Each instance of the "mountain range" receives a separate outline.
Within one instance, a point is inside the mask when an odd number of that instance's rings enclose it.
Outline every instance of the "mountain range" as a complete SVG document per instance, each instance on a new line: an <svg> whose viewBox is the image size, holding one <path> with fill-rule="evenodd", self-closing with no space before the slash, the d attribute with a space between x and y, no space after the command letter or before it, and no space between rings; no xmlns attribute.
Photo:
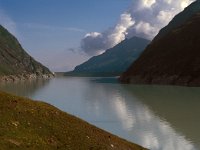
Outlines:
<svg viewBox="0 0 200 150"><path fill-rule="evenodd" d="M147 47L141 55L129 68L126 72L121 75L120 80L125 83L148 84L164 84L177 85L196 86L200 86L200 27L200 1L198 0L190 5L182 12L175 16L173 20L164 28L163 28L155 38Z"/></svg>
<svg viewBox="0 0 200 150"><path fill-rule="evenodd" d="M17 39L10 33L9 33L7 29L0 25L0 78L5 80L9 79L10 78L14 79L15 78L20 78L22 77L27 78L30 76L34 77L45 76L47 77L52 75L51 71L46 67L42 65L42 64L38 62L25 51L22 47Z"/></svg>
<svg viewBox="0 0 200 150"><path fill-rule="evenodd" d="M92 58L80 65L75 67L74 72L73 70L72 74L87 75L96 76L119 75L123 72L130 66L132 62L136 60L145 48L150 42L151 41L141 38L137 37L133 37L129 39L126 39L112 48L107 50L102 54L97 56L92 57Z"/></svg>

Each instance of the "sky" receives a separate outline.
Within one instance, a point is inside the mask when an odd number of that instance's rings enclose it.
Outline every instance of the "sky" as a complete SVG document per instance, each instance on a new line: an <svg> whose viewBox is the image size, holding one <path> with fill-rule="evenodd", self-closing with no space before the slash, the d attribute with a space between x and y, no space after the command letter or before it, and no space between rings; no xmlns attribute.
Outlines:
<svg viewBox="0 0 200 150"><path fill-rule="evenodd" d="M193 1L193 0L124 0L0 0L0 24L6 28L17 37L23 47L30 55L53 71L68 71L73 70L74 67L87 60L92 56L100 54L119 43L126 38L137 36L148 39L152 39L158 32L161 28L168 24L175 14L181 11Z"/></svg>

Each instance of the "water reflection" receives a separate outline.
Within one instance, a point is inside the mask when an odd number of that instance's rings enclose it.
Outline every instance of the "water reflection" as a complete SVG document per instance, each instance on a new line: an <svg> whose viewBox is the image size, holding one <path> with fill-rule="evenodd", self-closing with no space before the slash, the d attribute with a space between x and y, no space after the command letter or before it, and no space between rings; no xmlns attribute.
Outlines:
<svg viewBox="0 0 200 150"><path fill-rule="evenodd" d="M194 143L196 143L200 148L200 134L199 130L200 124L199 116L200 112L199 105L200 107L200 88L175 87L169 86L124 86L125 89L131 94L142 102L149 106L157 116L159 116L168 122L170 122L171 126L178 132L184 134L185 137Z"/></svg>
<svg viewBox="0 0 200 150"><path fill-rule="evenodd" d="M48 86L49 80L39 79L35 80L29 80L23 81L9 82L11 83L1 82L0 85L0 90L4 91L18 95L28 97L32 97L35 93L36 92L40 90L46 86Z"/></svg>
<svg viewBox="0 0 200 150"><path fill-rule="evenodd" d="M125 99L122 99L124 98L120 96L122 95L117 95L119 94L115 95L115 100L112 105L114 105L114 109L117 115L117 116L121 121L121 122L123 129L130 130L134 125L135 127L136 120L135 116L128 111Z"/></svg>
<svg viewBox="0 0 200 150"><path fill-rule="evenodd" d="M185 130L180 130L184 132L180 132L179 128L183 128L180 126L178 126L174 129L168 121L167 118L163 118L163 116L160 116L160 112L157 110L155 115L153 107L150 103L144 103L147 101L152 101L153 98L156 105L155 95L157 92L157 100L167 97L167 100L171 100L172 97L171 105L179 103L175 100L178 98L179 101L181 97L177 97L176 93L169 93L168 87L164 87L163 91L169 95L167 96L158 89L163 87L158 87L152 91L149 89L152 87L148 86L150 88L145 90L145 86L133 86L125 85L117 87L115 85L101 84L97 84L98 88L95 95L100 95L100 93L108 93L108 90L111 95L109 99L109 108L105 109L111 111L115 114L120 121L123 130L126 130L126 135L122 133L121 136L134 141L144 146L154 150L194 150L196 149L193 143L194 141L198 143L198 139L190 141L191 139L184 136ZM168 111L165 111L168 115L173 117L173 113L179 112L180 118L183 114L176 106L174 111L168 107ZM155 106L161 109L165 107L165 103L163 101ZM190 119L190 125L188 122L188 129L192 128L192 121L195 121ZM179 93L179 87L175 87L172 91L176 91ZM187 93L189 97L191 97L191 93ZM193 110L190 106L190 111ZM196 96L200 98L200 95ZM94 91L92 89L92 94ZM94 96L93 100L96 98ZM185 109L184 107L180 109ZM171 112L168 114L169 110ZM93 103L93 101L90 102ZM179 122L179 120L176 121Z"/></svg>
<svg viewBox="0 0 200 150"><path fill-rule="evenodd" d="M115 134L153 150L196 150L195 145L199 148L200 142L200 136L198 130L200 124L198 115L200 110L198 110L200 94L200 89L196 88L192 89L188 88L183 89L176 87L172 88L168 87L140 86L133 86L117 84L116 79L110 79L106 78L106 80L97 78L71 78L56 78L44 83L37 82L23 85L17 84L3 86L5 90L11 86L14 90L21 89L20 92L16 92L20 95L26 94L35 99L42 99L51 104L65 111L75 115L97 126Z"/></svg>

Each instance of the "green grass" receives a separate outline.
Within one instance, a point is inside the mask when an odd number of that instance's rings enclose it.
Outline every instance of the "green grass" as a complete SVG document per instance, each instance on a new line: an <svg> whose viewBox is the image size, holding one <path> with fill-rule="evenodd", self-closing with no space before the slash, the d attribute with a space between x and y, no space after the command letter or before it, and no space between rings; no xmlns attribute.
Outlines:
<svg viewBox="0 0 200 150"><path fill-rule="evenodd" d="M12 149L19 150L33 149L40 150L52 150L56 149L71 150L110 150L108 149L117 150L143 150L144 148L119 138L93 126L84 121L66 113L61 111L54 107L48 104L41 102L35 101L1 92L0 93L0 150L8 150Z"/></svg>

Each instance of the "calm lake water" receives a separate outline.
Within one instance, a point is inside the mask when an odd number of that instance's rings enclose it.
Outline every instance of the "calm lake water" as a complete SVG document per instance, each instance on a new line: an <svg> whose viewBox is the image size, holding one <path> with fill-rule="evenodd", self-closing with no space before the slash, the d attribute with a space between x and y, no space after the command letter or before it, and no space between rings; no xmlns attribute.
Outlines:
<svg viewBox="0 0 200 150"><path fill-rule="evenodd" d="M38 100L41 100L49 103L64 111L68 112L85 120L92 124L128 140L139 144L152 150L196 150L200 149L200 88L175 87L169 86L153 86L131 85L127 85L119 84L115 78L91 78L69 77L62 77L49 80L27 81L25 82L1 84L0 89L8 92Z"/></svg>

